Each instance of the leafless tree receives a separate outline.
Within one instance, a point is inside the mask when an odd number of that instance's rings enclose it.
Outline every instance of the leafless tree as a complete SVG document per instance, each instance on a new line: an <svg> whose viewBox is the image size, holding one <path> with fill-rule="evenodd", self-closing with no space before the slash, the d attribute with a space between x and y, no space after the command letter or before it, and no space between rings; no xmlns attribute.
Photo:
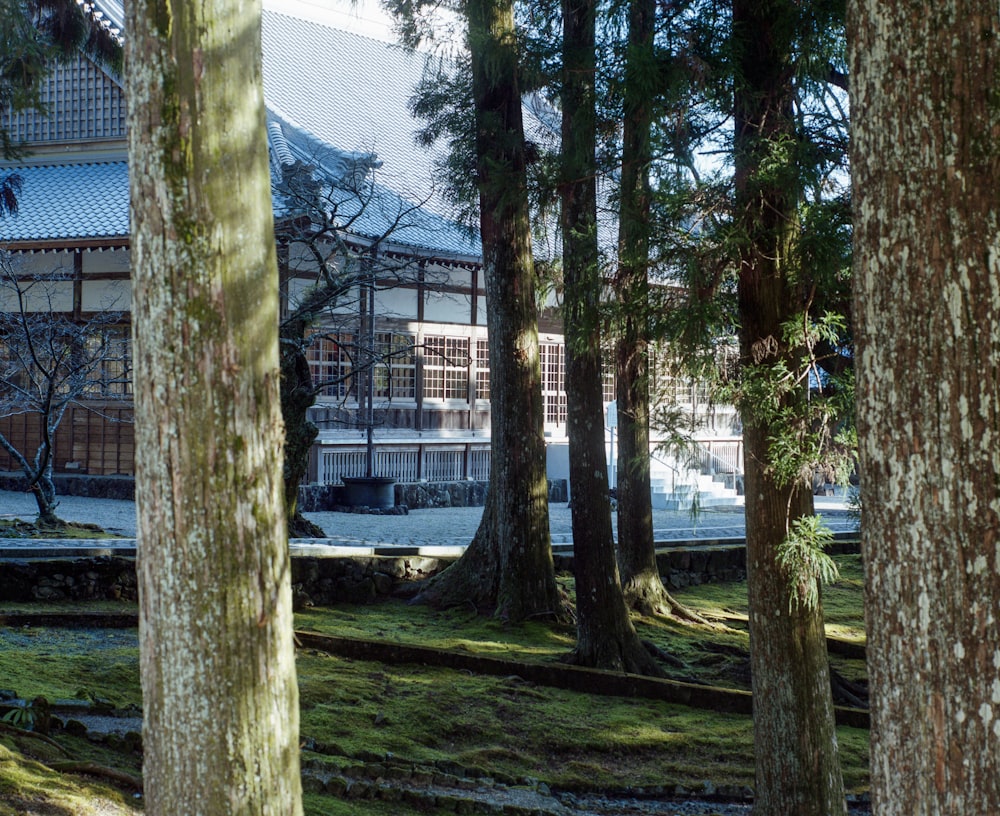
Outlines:
<svg viewBox="0 0 1000 816"><path fill-rule="evenodd" d="M319 431L308 415L320 394L357 399L359 410L345 415L343 421L368 430L370 448L373 428L377 423L374 408L375 398L391 400L393 360L416 354L414 341L396 335L387 342L375 325L375 292L418 281L442 283L417 257L384 249L411 229L424 233L434 225L421 210L428 199L406 200L378 183L379 162L373 153L346 153L332 148L309 146L306 159L294 157L278 123L271 123L272 149L280 161L280 180L273 185L272 193L277 211L276 236L279 247L279 272L285 309L280 324L281 374L281 404L286 433L283 479L290 536L321 536L322 532L298 511L298 489L308 470L309 453ZM309 365L309 351L324 343L347 363L329 375L314 376ZM309 284L300 291L293 291L292 282L308 276Z"/></svg>
<svg viewBox="0 0 1000 816"><path fill-rule="evenodd" d="M38 503L38 523L54 527L62 524L56 513L56 493L52 476L56 432L71 405L97 411L93 403L130 398L131 380L128 328L123 312L114 310L116 302L84 319L64 310L56 295L62 275L23 274L11 254L0 255L0 418L28 415L37 425L37 434L0 433L0 445L18 465Z"/></svg>

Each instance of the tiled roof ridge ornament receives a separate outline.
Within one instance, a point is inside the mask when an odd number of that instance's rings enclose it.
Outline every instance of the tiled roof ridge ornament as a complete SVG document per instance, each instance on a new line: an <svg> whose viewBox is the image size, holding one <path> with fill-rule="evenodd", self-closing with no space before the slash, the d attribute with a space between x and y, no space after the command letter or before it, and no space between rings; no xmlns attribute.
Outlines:
<svg viewBox="0 0 1000 816"><path fill-rule="evenodd" d="M295 159L293 156L286 140L280 123L276 121L271 121L267 125L269 141L272 152L272 156L279 166L277 169L286 167L295 164Z"/></svg>
<svg viewBox="0 0 1000 816"><path fill-rule="evenodd" d="M280 165L274 169L282 169L293 164L300 159L315 167L331 182L346 189L358 189L375 169L382 167L383 163L375 151L345 151L321 140L311 133L289 120L278 110L269 105L268 135L273 157Z"/></svg>
<svg viewBox="0 0 1000 816"><path fill-rule="evenodd" d="M77 0L77 3L90 18L93 23L100 26L109 32L120 43L124 44L123 20L118 19L119 14L111 13L111 9L101 2L93 0Z"/></svg>
<svg viewBox="0 0 1000 816"><path fill-rule="evenodd" d="M359 187L366 178L375 170L381 167L383 163L375 152L365 151L341 151L335 148L330 148L328 154L324 155L324 165L344 183L351 189Z"/></svg>

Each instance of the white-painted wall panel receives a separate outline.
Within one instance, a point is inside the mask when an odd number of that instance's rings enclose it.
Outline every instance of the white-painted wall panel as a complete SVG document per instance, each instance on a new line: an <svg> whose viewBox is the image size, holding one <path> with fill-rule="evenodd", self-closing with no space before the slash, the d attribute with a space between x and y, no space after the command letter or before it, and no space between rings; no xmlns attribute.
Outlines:
<svg viewBox="0 0 1000 816"><path fill-rule="evenodd" d="M81 308L83 312L113 311L126 311L130 310L131 284L129 280L116 279L112 280L83 280L82 285Z"/></svg>
<svg viewBox="0 0 1000 816"><path fill-rule="evenodd" d="M471 296L430 291L425 293L424 314L424 322L432 322L469 324L471 319Z"/></svg>
<svg viewBox="0 0 1000 816"><path fill-rule="evenodd" d="M82 254L82 266L84 275L94 275L114 273L128 273L130 269L130 252L126 249L116 249L101 251L87 251Z"/></svg>
<svg viewBox="0 0 1000 816"><path fill-rule="evenodd" d="M415 289L398 287L384 290L380 290L376 292L375 314L381 317L388 317L415 320L418 314L418 291Z"/></svg>
<svg viewBox="0 0 1000 816"><path fill-rule="evenodd" d="M66 312L73 311L73 281L35 281L22 284L22 290L24 294L24 309L29 312L49 311ZM18 301L16 293L8 287L0 287L0 311L13 311L18 309Z"/></svg>

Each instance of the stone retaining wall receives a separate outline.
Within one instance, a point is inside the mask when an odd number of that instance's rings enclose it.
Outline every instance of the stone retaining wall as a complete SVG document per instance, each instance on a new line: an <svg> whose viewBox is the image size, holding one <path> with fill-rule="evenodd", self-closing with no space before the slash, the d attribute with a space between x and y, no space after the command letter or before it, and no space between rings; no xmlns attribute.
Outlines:
<svg viewBox="0 0 1000 816"><path fill-rule="evenodd" d="M406 595L412 592L414 582L435 574L455 559L416 556L317 557L293 556L292 577L296 606L314 605L325 606L341 603L366 603L393 595ZM138 599L134 559L115 556L101 556L92 558L23 560L5 559L0 570L0 601L20 602L106 599L132 601ZM669 589L719 581L736 581L745 579L745 547L724 545L713 547L676 548L657 553L660 570ZM556 554L555 559L556 570L572 571L572 556Z"/></svg>
<svg viewBox="0 0 1000 816"><path fill-rule="evenodd" d="M488 482L482 481L398 483L394 486L395 506L411 509L419 509L453 507L484 507L487 494ZM300 488L299 500L301 512L318 512L346 506L343 485L305 485ZM555 503L568 501L568 485L565 479L548 481L549 501Z"/></svg>
<svg viewBox="0 0 1000 816"><path fill-rule="evenodd" d="M4 560L0 573L0 601L26 602L39 601L87 600L114 600L137 601L137 581L134 559L108 556L90 558L39 560Z"/></svg>
<svg viewBox="0 0 1000 816"><path fill-rule="evenodd" d="M130 476L91 476L83 474L71 474L60 473L52 475L57 495L65 495L130 500L134 499L134 479ZM0 473L0 490L22 492L26 490L27 481L23 475L15 473Z"/></svg>

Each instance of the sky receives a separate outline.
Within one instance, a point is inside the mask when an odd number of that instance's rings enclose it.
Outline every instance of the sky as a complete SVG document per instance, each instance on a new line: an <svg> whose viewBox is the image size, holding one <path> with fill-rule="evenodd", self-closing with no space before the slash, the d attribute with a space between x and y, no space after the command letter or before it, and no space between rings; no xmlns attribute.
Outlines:
<svg viewBox="0 0 1000 816"><path fill-rule="evenodd" d="M391 30L391 19L381 8L379 0L318 0L264 0L264 5L271 10L307 19L334 24L339 28L389 42L395 42L395 37Z"/></svg>

